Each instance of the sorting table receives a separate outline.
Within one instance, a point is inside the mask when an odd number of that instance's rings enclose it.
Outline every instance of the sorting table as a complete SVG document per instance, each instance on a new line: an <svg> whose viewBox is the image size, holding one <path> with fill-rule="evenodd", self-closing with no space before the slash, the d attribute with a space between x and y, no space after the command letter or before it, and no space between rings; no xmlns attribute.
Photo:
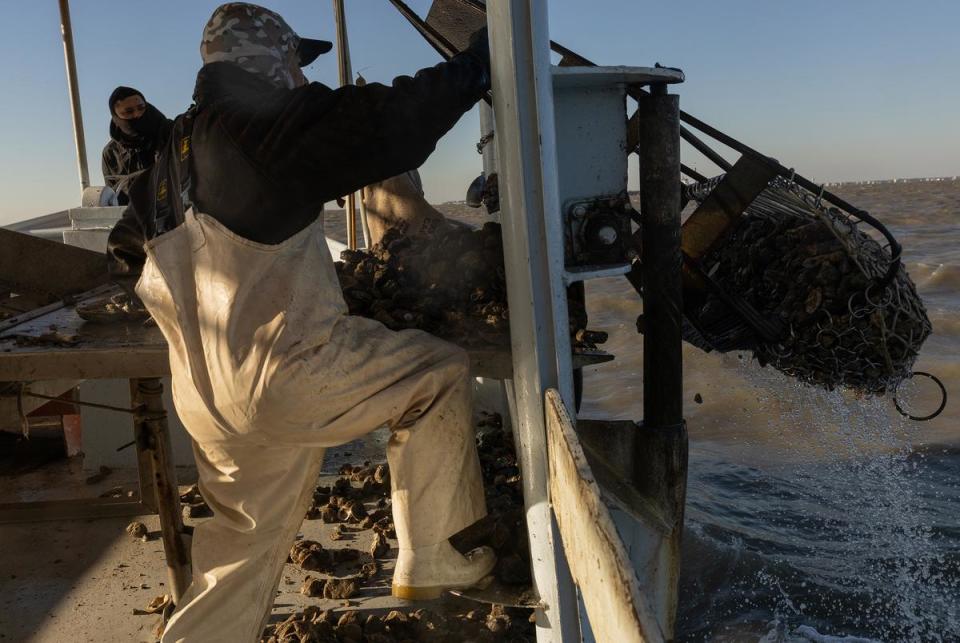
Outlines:
<svg viewBox="0 0 960 643"><path fill-rule="evenodd" d="M107 498L11 503L0 504L0 522L159 514L163 544L174 602L178 600L190 582L190 553L183 539L183 525L166 412L163 405L161 378L170 375L167 346L160 331L155 325L132 321L101 324L84 322L71 304L56 304L0 322L0 383L19 383L16 395L29 395L29 383L50 380L129 379L131 406L125 410L132 415L140 488L139 499ZM470 356L472 376L509 380L512 376L512 358L508 347L466 348ZM575 353L573 366L580 367L612 360L613 356L601 351ZM105 296L102 288L95 296Z"/></svg>

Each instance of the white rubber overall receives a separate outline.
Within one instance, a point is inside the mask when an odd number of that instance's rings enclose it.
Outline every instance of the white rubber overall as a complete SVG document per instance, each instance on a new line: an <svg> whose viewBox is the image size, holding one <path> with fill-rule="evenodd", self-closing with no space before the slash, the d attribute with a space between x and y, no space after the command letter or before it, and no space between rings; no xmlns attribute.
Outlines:
<svg viewBox="0 0 960 643"><path fill-rule="evenodd" d="M237 236L209 216L189 213L186 223L146 245L148 258L137 290L169 343L175 408L193 439L201 490L215 517L197 527L192 543L193 581L163 633L162 642L257 642L270 611L285 559L307 509L326 448L342 444L387 424L393 431L386 451L391 470L393 510L400 549L417 549L434 546L485 515L482 483L471 423L467 356L461 349L419 331L393 332L371 319L348 317L320 220L278 245L262 245Z"/></svg>

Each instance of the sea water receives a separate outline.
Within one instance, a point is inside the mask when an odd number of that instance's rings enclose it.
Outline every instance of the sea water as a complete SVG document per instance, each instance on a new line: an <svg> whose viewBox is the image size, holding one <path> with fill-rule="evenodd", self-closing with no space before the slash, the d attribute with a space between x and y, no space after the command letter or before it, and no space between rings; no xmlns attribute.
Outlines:
<svg viewBox="0 0 960 643"><path fill-rule="evenodd" d="M904 247L904 261L927 306L934 327L915 368L938 375L952 396L940 417L922 424L901 418L889 398L865 398L803 386L769 368L761 368L747 353L705 354L689 346L684 347L685 411L690 437L690 464L680 587L678 637L684 641L843 642L872 641L960 641L960 273L960 181L839 186L834 190L887 223ZM587 369L582 417L642 418L642 341L633 324L643 307L625 280L607 280L589 284L590 326L613 333L605 348L617 356L613 363ZM940 399L934 384L919 378L903 388L904 405L920 415L934 410Z"/></svg>

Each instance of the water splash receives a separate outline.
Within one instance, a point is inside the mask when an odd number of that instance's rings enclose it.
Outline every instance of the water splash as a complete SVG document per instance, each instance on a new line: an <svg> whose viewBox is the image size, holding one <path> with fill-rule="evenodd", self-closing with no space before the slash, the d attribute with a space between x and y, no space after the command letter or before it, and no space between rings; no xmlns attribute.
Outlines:
<svg viewBox="0 0 960 643"><path fill-rule="evenodd" d="M856 397L800 385L771 370L748 365L738 367L745 382L756 389L760 412L768 419L768 430L782 434L782 464L763 471L729 464L697 462L691 468L691 521L705 521L691 532L692 537L712 538L714 543L759 555L763 563L729 586L729 609L745 613L766 608L784 625L785 640L799 640L796 628L811 623L842 631L898 641L960 641L960 560L955 521L960 512L956 453L919 450L914 445L916 426L897 416L886 399ZM697 502L696 487L710 487L714 502ZM751 507L746 517L737 507Z"/></svg>

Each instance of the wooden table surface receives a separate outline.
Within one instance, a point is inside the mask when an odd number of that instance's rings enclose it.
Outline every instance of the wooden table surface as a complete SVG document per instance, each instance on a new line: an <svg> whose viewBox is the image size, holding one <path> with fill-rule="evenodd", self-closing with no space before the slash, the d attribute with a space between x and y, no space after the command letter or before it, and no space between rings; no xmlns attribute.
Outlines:
<svg viewBox="0 0 960 643"><path fill-rule="evenodd" d="M60 379L99 379L164 377L170 374L167 345L158 327L137 322L91 323L80 318L73 306L64 306L11 326L8 319L0 333L0 381L38 381ZM512 375L512 362L509 347L466 347L471 359L471 372L474 376L509 380ZM52 332L76 337L77 341L71 345L47 344L21 345L15 336L39 337ZM614 356L602 351L574 353L574 366L578 367L610 361Z"/></svg>

